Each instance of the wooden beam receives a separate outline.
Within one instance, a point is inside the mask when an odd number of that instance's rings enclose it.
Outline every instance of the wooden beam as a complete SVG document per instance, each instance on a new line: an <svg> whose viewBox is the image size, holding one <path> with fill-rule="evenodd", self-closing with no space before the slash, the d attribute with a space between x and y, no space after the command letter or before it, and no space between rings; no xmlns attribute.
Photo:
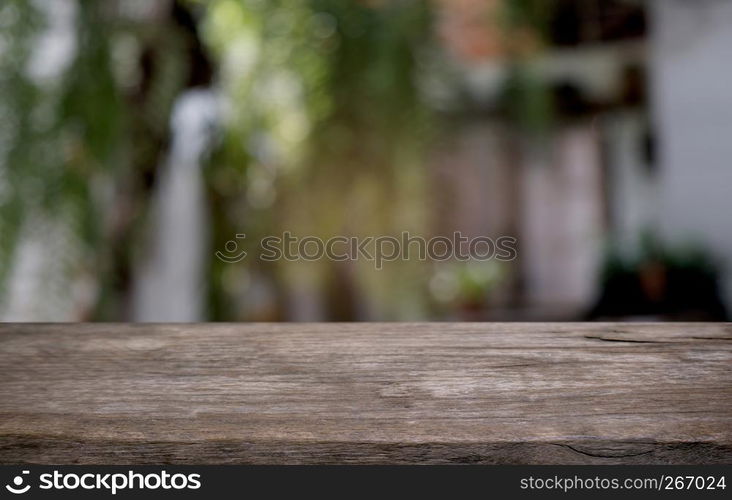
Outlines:
<svg viewBox="0 0 732 500"><path fill-rule="evenodd" d="M187 325L108 324L7 324L0 326L0 463L93 464L136 464L355 463L706 464L732 462L732 324L479 324L475 323L371 324L209 324Z"/></svg>

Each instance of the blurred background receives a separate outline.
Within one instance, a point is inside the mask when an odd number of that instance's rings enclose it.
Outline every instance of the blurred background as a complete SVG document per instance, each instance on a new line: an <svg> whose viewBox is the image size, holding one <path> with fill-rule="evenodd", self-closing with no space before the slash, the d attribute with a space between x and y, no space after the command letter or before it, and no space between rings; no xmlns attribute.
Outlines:
<svg viewBox="0 0 732 500"><path fill-rule="evenodd" d="M5 0L0 3L0 318L4 321L317 321L420 320L522 321L577 320L727 320L732 295L732 3L725 0L71 0ZM387 262L381 271L366 261L263 262L255 257L259 238L285 231L302 236L452 235L517 237L518 258L511 262L433 262L413 260ZM234 264L215 258L215 251L248 251L251 256Z"/></svg>

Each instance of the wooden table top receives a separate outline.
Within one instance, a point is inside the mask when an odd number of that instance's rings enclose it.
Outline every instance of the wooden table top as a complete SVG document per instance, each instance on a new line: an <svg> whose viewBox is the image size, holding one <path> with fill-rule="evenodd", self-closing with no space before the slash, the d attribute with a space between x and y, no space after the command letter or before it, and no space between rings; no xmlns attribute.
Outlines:
<svg viewBox="0 0 732 500"><path fill-rule="evenodd" d="M409 323L311 324L5 324L0 326L0 463L105 464L379 463L682 464L732 463L732 324L487 323Z"/></svg>

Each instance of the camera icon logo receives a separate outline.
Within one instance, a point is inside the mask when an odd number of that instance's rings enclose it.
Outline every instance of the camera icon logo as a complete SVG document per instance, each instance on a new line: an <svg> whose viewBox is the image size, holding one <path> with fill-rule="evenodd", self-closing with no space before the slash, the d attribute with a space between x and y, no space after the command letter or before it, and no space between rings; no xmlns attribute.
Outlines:
<svg viewBox="0 0 732 500"><path fill-rule="evenodd" d="M14 477L11 484L6 485L7 490L14 494L24 494L32 487L29 485L22 486L24 482L24 475L30 474L28 470L23 470L21 474Z"/></svg>
<svg viewBox="0 0 732 500"><path fill-rule="evenodd" d="M239 244L237 240L244 240L247 236L244 234L236 234L235 240L229 240L225 245L226 252L218 251L215 254L218 259L225 263L232 264L242 261L248 253L239 249Z"/></svg>

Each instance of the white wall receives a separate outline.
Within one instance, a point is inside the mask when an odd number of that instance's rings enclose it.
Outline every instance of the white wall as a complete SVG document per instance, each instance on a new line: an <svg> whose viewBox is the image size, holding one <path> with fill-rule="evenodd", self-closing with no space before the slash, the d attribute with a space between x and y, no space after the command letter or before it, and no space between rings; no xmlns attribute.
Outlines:
<svg viewBox="0 0 732 500"><path fill-rule="evenodd" d="M599 250L603 225L601 166L599 146L594 127L589 123L562 128L554 135L549 163L543 164L541 159L523 166L522 186L523 202L519 250L525 274L524 278L528 301L535 306L553 305L576 309L583 312L595 298L601 254Z"/></svg>
<svg viewBox="0 0 732 500"><path fill-rule="evenodd" d="M677 0L655 0L651 10L652 36L651 78L652 82L652 103L658 135L660 169L660 222L663 233L670 242L694 237L703 242L728 265L725 281L727 304L732 306L732 1L724 0L681 1Z"/></svg>

